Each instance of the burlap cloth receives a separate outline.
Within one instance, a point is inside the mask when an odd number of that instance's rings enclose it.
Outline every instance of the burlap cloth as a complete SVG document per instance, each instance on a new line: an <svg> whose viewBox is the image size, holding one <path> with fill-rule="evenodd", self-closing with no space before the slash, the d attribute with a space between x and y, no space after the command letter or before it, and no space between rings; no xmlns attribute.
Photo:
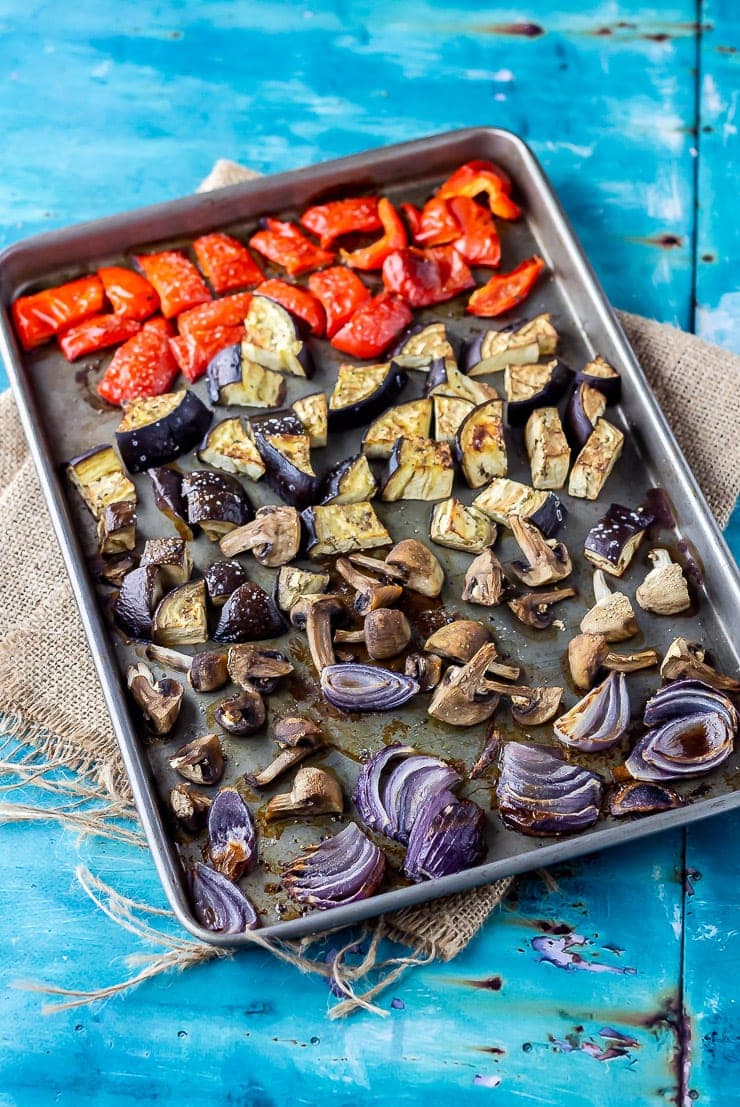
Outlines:
<svg viewBox="0 0 740 1107"><path fill-rule="evenodd" d="M108 813L134 816L130 789L60 554L10 393L0 396L0 726L20 739L39 764L71 768L106 800ZM621 312L620 319L719 524L726 524L740 489L740 358L666 325ZM412 947L418 953L449 960L464 948L508 890L510 880L503 881L424 906L398 912L383 921L383 934ZM223 186L252 174L233 163L219 162L201 188Z"/></svg>

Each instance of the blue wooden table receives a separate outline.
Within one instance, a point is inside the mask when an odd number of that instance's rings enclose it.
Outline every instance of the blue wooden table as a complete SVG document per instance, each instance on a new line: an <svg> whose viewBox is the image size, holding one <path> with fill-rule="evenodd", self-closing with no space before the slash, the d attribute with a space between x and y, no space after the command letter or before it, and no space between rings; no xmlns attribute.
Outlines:
<svg viewBox="0 0 740 1107"><path fill-rule="evenodd" d="M523 134L542 159L614 305L678 324L737 350L740 346L740 225L737 219L738 8L735 0L532 4L528 9L418 0L313 0L278 2L47 3L0 0L0 126L4 148L0 181L0 244L46 229L185 194L221 155L269 172L455 127L495 123ZM136 942L89 903L73 875L79 863L135 899L164 905L147 852L116 842L76 837L50 823L3 827L0 890L0 1107L156 1102L169 1105L297 1103L362 1107L387 1099L396 1102L600 1105L697 1102L725 1107L740 1102L740 1045L735 1008L740 989L736 912L740 900L739 817L728 816L561 867L555 891L532 876L457 961L414 970L387 996L391 1017L327 1021L327 986L257 953L155 980L125 997L43 1018L39 996L8 986L23 977L84 989L116 982ZM728 533L740 555L740 517L737 512Z"/></svg>

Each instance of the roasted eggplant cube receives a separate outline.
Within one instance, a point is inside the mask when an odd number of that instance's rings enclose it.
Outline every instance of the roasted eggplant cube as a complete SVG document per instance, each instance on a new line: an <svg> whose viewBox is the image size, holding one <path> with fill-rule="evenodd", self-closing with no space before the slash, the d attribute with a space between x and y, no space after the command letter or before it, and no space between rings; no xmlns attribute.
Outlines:
<svg viewBox="0 0 740 1107"><path fill-rule="evenodd" d="M234 591L223 606L218 624L213 636L215 641L224 642L243 642L267 640L285 633L286 625L274 601L257 583L251 581L242 585Z"/></svg>
<svg viewBox="0 0 740 1107"><path fill-rule="evenodd" d="M124 577L114 608L114 617L117 624L134 639L150 639L152 630L152 617L162 595L163 587L159 567L154 565L148 565L133 570Z"/></svg>
<svg viewBox="0 0 740 1107"><path fill-rule="evenodd" d="M480 381L472 379L462 373L453 362L435 362L428 374L425 384L425 396L432 396L436 394L452 395L467 400L476 406L490 399L500 398L495 388Z"/></svg>
<svg viewBox="0 0 740 1107"><path fill-rule="evenodd" d="M405 369L428 372L436 362L455 361L455 357L444 323L434 322L426 325L419 324L412 326L400 340L392 356L394 361Z"/></svg>
<svg viewBox="0 0 740 1107"><path fill-rule="evenodd" d="M507 403L507 420L510 425L522 425L536 408L556 404L565 392L572 377L572 372L563 362L554 359L542 364L509 365L504 372L504 384Z"/></svg>
<svg viewBox="0 0 740 1107"><path fill-rule="evenodd" d="M200 528L191 528L187 521L187 506L182 491L183 474L175 468L166 466L148 470L152 483L155 507L172 522L179 535L187 541L192 541Z"/></svg>
<svg viewBox="0 0 740 1107"><path fill-rule="evenodd" d="M245 475L256 482L264 475L265 466L253 441L246 431L239 416L220 421L208 431L198 451L198 458L203 463L226 472Z"/></svg>
<svg viewBox="0 0 740 1107"><path fill-rule="evenodd" d="M209 600L215 606L222 606L233 592L243 584L248 582L248 573L241 563L233 559L216 561L204 570L203 574Z"/></svg>
<svg viewBox="0 0 740 1107"><path fill-rule="evenodd" d="M597 355L594 359L586 364L583 369L576 373L576 384L585 383L602 393L609 405L618 403L621 395L621 379L619 374L601 355Z"/></svg>
<svg viewBox="0 0 740 1107"><path fill-rule="evenodd" d="M106 556L134 550L136 541L136 504L131 499L112 503L104 507L100 516L97 527L98 541L98 547L100 554Z"/></svg>
<svg viewBox="0 0 740 1107"><path fill-rule="evenodd" d="M116 433L116 441L123 460L130 472L137 473L169 462L190 450L201 441L212 420L212 411L189 389L157 396L133 400L124 404L124 413Z"/></svg>
<svg viewBox="0 0 740 1107"><path fill-rule="evenodd" d="M497 536L497 527L487 516L473 507L466 506L458 499L452 497L434 506L430 524L430 539L437 544L448 548L476 554L493 545Z"/></svg>
<svg viewBox="0 0 740 1107"><path fill-rule="evenodd" d="M337 380L329 400L328 421L329 430L348 430L368 423L393 403L406 383L406 374L394 361L384 363L359 366L344 364L339 366Z"/></svg>
<svg viewBox="0 0 740 1107"><path fill-rule="evenodd" d="M571 496L593 500L597 499L616 462L621 454L624 442L624 434L602 417L597 422L591 434L574 462L568 485L568 491Z"/></svg>
<svg viewBox="0 0 740 1107"><path fill-rule="evenodd" d="M311 448L321 448L326 447L328 438L328 408L326 396L323 392L316 392L303 397L295 401L291 406L304 428L310 440Z"/></svg>
<svg viewBox="0 0 740 1107"><path fill-rule="evenodd" d="M258 431L266 435L302 435L307 433L303 423L294 409L292 407L278 410L266 412L250 416L246 423L246 431L253 441Z"/></svg>
<svg viewBox="0 0 740 1107"><path fill-rule="evenodd" d="M557 349L558 335L547 313L514 328L499 330L491 329L476 336L466 344L462 357L463 367L470 376L475 377L501 371L510 365L534 364L541 356L551 356Z"/></svg>
<svg viewBox="0 0 740 1107"><path fill-rule="evenodd" d="M166 537L146 540L141 560L141 565L156 565L160 567L162 583L166 589L173 589L189 581L192 571L193 564L189 544L181 538Z"/></svg>
<svg viewBox="0 0 740 1107"><path fill-rule="evenodd" d="M340 504L356 503L372 499L377 491L377 482L365 455L361 454L339 462L326 475L322 484L321 504L333 503Z"/></svg>
<svg viewBox="0 0 740 1107"><path fill-rule="evenodd" d="M602 519L587 533L584 546L584 555L595 566L617 577L621 577L631 561L633 556L654 518L651 514L641 509L632 509L613 502Z"/></svg>
<svg viewBox="0 0 740 1107"><path fill-rule="evenodd" d="M570 461L570 449L561 424L557 407L537 408L528 418L525 428L525 444L530 463L532 478L532 484L535 489L558 489L563 487L567 478Z"/></svg>
<svg viewBox="0 0 740 1107"><path fill-rule="evenodd" d="M325 593L329 587L330 577L328 573L307 571L286 565L280 568L277 575L274 598L277 605L282 611L289 612L302 596Z"/></svg>
<svg viewBox="0 0 740 1107"><path fill-rule="evenodd" d="M367 457L377 459L388 459L395 443L399 438L421 437L428 438L430 434L433 407L431 399L423 398L395 406L385 411L372 423L363 437L362 450Z"/></svg>
<svg viewBox="0 0 740 1107"><path fill-rule="evenodd" d="M152 639L157 645L171 647L200 644L208 640L208 632L206 608L206 587L203 579L184 583L166 594L157 606L152 623Z"/></svg>
<svg viewBox="0 0 740 1107"><path fill-rule="evenodd" d="M313 376L314 368L313 360L303 334L303 328L284 307L268 297L256 294L252 297L245 321L247 336L243 344L245 356L267 369L305 378Z"/></svg>
<svg viewBox="0 0 740 1107"><path fill-rule="evenodd" d="M255 435L255 442L266 468L266 480L271 489L287 503L301 510L319 500L321 489L321 480L313 470L310 454L310 442L307 435L265 435L258 431Z"/></svg>
<svg viewBox="0 0 740 1107"><path fill-rule="evenodd" d="M398 439L392 450L381 483L381 499L386 502L393 502L404 499L411 500L432 501L449 497L451 493L454 479L454 468L449 444L419 437Z"/></svg>
<svg viewBox="0 0 740 1107"><path fill-rule="evenodd" d="M97 578L103 583L120 589L124 579L138 564L138 559L135 554L125 553L102 558Z"/></svg>
<svg viewBox="0 0 740 1107"><path fill-rule="evenodd" d="M110 504L116 504L128 501L136 504L136 488L125 474L121 461L112 447L107 445L101 445L69 461L67 465L67 472L70 479L79 492L85 504L97 521L100 519L104 509Z"/></svg>
<svg viewBox="0 0 740 1107"><path fill-rule="evenodd" d="M603 393L583 382L576 385L568 401L565 418L567 432L570 438L579 449L584 445L594 428L598 420L603 416L606 409L606 399Z"/></svg>
<svg viewBox="0 0 740 1107"><path fill-rule="evenodd" d="M306 552L313 560L358 550L365 550L392 544L392 538L380 520L369 501L351 504L335 504L319 505L308 508L301 514L306 538Z"/></svg>
<svg viewBox="0 0 740 1107"><path fill-rule="evenodd" d="M552 537L564 522L568 511L553 491L537 490L527 485L505 478L494 478L490 485L473 500L473 506L487 516L503 526L508 526L508 517L514 514L529 520L548 538Z"/></svg>
<svg viewBox="0 0 740 1107"><path fill-rule="evenodd" d="M233 529L251 521L254 517L253 507L243 488L236 479L225 474L208 471L198 471L187 474L183 480L183 492L186 496L188 508L188 520L191 525L198 524L209 539L214 542Z"/></svg>
<svg viewBox="0 0 740 1107"><path fill-rule="evenodd" d="M264 367L248 357L244 351L243 344L234 344L217 353L208 366L207 374L209 397L212 403L220 405L266 408L277 408L284 402L286 393L285 380L280 374Z"/></svg>
<svg viewBox="0 0 740 1107"><path fill-rule="evenodd" d="M437 441L453 443L461 424L466 417L477 406L470 401L457 396L453 396L435 393L432 398L433 404L434 430L434 436Z"/></svg>
<svg viewBox="0 0 740 1107"><path fill-rule="evenodd" d="M487 484L495 477L506 476L508 465L503 426L503 402L499 400L489 400L471 410L462 423L455 438L455 453L464 477L471 488L480 488Z"/></svg>

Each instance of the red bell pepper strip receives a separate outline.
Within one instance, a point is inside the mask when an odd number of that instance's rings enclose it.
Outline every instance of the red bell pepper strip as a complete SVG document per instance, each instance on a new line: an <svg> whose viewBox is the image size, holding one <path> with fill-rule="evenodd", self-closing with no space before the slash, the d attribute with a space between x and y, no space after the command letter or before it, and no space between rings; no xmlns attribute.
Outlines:
<svg viewBox="0 0 740 1107"><path fill-rule="evenodd" d="M276 264L284 268L289 275L296 276L332 263L335 259L335 254L320 247L305 236L295 224L267 217L262 222L263 228L250 238L250 246Z"/></svg>
<svg viewBox="0 0 740 1107"><path fill-rule="evenodd" d="M169 345L169 339L158 330L142 328L139 332L116 350L97 388L99 395L109 403L120 404L126 400L158 395L167 391L177 375L178 369Z"/></svg>
<svg viewBox="0 0 740 1107"><path fill-rule="evenodd" d="M481 194L486 194L491 212L498 217L508 220L517 219L521 214L521 208L510 198L511 182L507 175L491 162L473 161L462 166L451 175L439 188L436 195L440 198L447 199L456 196L466 196L473 198Z"/></svg>
<svg viewBox="0 0 740 1107"><path fill-rule="evenodd" d="M52 338L56 333L89 317L101 313L104 308L104 297L103 286L98 276L88 276L36 293L18 298L11 304L11 311L17 336L23 348L30 350Z"/></svg>
<svg viewBox="0 0 740 1107"><path fill-rule="evenodd" d="M159 296L148 280L134 270L116 266L100 268L97 272L103 284L106 296L116 315L142 322L159 309Z"/></svg>
<svg viewBox="0 0 740 1107"><path fill-rule="evenodd" d="M475 286L475 279L460 254L451 246L441 246L423 250L408 248L389 255L383 266L383 282L386 289L399 295L412 307L418 308L446 301Z"/></svg>
<svg viewBox="0 0 740 1107"><path fill-rule="evenodd" d="M446 199L434 197L425 204L421 212L419 228L415 234L415 240L419 245L430 246L447 244L460 236L460 225L450 210Z"/></svg>
<svg viewBox="0 0 740 1107"><path fill-rule="evenodd" d="M213 233L197 238L192 244L198 265L216 293L221 294L257 284L264 279L264 274L244 244L229 235L221 233Z"/></svg>
<svg viewBox="0 0 740 1107"><path fill-rule="evenodd" d="M267 296L280 304L293 315L303 320L307 325L311 333L320 337L326 332L326 313L320 301L309 291L303 288L278 279L271 279L264 282L255 289L255 293Z"/></svg>
<svg viewBox="0 0 740 1107"><path fill-rule="evenodd" d="M378 197L361 197L330 202L307 209L300 218L301 224L318 238L323 248L330 247L337 238L350 233L370 233L380 229L382 225L378 213Z"/></svg>
<svg viewBox="0 0 740 1107"><path fill-rule="evenodd" d="M177 319L178 330L181 335L198 339L218 327L232 327L241 325L243 330L244 321L252 298L252 292L243 292L226 296L183 312Z"/></svg>
<svg viewBox="0 0 740 1107"><path fill-rule="evenodd" d="M469 265L474 265L495 268L501 263L501 246L499 237L490 211L469 197L459 196L447 201L450 210L462 230L462 235L451 244Z"/></svg>
<svg viewBox="0 0 740 1107"><path fill-rule="evenodd" d="M412 320L413 315L406 303L391 293L382 292L362 305L352 317L335 335L330 341L333 347L349 355L363 359L374 358L383 352L397 337Z"/></svg>
<svg viewBox="0 0 740 1107"><path fill-rule="evenodd" d="M156 315L142 324L142 329L148 331L150 330L164 335L169 338L174 336L176 332L173 323L160 315Z"/></svg>
<svg viewBox="0 0 740 1107"><path fill-rule="evenodd" d="M405 220L412 239L416 240L416 236L421 228L421 210L411 203L401 203L399 206Z"/></svg>
<svg viewBox="0 0 740 1107"><path fill-rule="evenodd" d="M157 292L160 298L162 314L167 318L171 318L196 305L210 301L212 297L195 265L182 252L173 250L147 255L136 256L135 260Z"/></svg>
<svg viewBox="0 0 740 1107"><path fill-rule="evenodd" d="M71 362L82 356L126 341L141 330L141 325L138 321L110 313L92 317L66 330L57 337L58 343L66 359Z"/></svg>
<svg viewBox="0 0 740 1107"><path fill-rule="evenodd" d="M386 257L391 253L407 245L407 237L404 225L397 211L386 197L381 197L378 202L378 213L384 232L383 236L368 247L349 252L340 249L341 260L350 267L365 271L381 269Z"/></svg>
<svg viewBox="0 0 740 1107"><path fill-rule="evenodd" d="M336 266L311 275L308 282L310 290L322 304L326 313L326 334L330 339L347 322L363 303L370 299L370 291L354 271L343 266Z"/></svg>
<svg viewBox="0 0 740 1107"><path fill-rule="evenodd" d="M191 384L204 374L212 358L225 347L239 343L246 336L243 323L237 326L219 326L196 336L181 334L169 340L171 351L182 373Z"/></svg>
<svg viewBox="0 0 740 1107"><path fill-rule="evenodd" d="M520 263L512 272L492 276L489 281L475 291L468 301L467 311L477 316L494 317L509 311L526 299L545 267L543 259L537 255Z"/></svg>

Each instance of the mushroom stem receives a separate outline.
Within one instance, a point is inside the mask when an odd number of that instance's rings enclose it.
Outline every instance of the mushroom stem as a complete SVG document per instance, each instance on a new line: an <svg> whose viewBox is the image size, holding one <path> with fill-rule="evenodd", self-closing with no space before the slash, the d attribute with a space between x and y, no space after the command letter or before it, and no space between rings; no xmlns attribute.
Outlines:
<svg viewBox="0 0 740 1107"><path fill-rule="evenodd" d="M603 666L611 671L630 672L657 665L659 661L659 655L652 648L627 654L617 654L609 652L603 660Z"/></svg>
<svg viewBox="0 0 740 1107"><path fill-rule="evenodd" d="M302 597L291 610L290 618L293 625L306 630L309 648L314 665L319 673L326 667L335 663L331 626L333 618L346 614L345 606L341 598L333 595L313 594Z"/></svg>
<svg viewBox="0 0 740 1107"><path fill-rule="evenodd" d="M405 573L384 561L383 560L359 553L350 553L347 558L352 564L361 569L364 569L382 578L386 578L391 581L403 584L405 580Z"/></svg>
<svg viewBox="0 0 740 1107"><path fill-rule="evenodd" d="M221 539L220 546L222 553L229 558L248 550L252 551L257 561L268 567L278 567L288 563L296 556L300 543L301 533L300 520L295 507L270 505L260 509L253 521L231 531Z"/></svg>
<svg viewBox="0 0 740 1107"><path fill-rule="evenodd" d="M335 777L321 769L310 767L300 769L297 773L290 793L279 795L270 799L265 810L265 818L270 821L291 816L329 814L339 814L343 811L344 801L341 787Z"/></svg>
<svg viewBox="0 0 740 1107"><path fill-rule="evenodd" d="M608 599L612 594L608 584L603 570L595 568L593 576L593 584L594 598L596 603L600 603Z"/></svg>
<svg viewBox="0 0 740 1107"><path fill-rule="evenodd" d="M157 645L153 643L149 643L146 647L145 652L146 656L149 660L183 673L188 673L191 667L193 661L192 657L179 652L167 647Z"/></svg>
<svg viewBox="0 0 740 1107"><path fill-rule="evenodd" d="M401 597L403 589L399 584L386 584L358 571L347 558L339 558L336 563L336 570L342 577L357 593L354 606L356 611L362 615L378 608L391 606Z"/></svg>

